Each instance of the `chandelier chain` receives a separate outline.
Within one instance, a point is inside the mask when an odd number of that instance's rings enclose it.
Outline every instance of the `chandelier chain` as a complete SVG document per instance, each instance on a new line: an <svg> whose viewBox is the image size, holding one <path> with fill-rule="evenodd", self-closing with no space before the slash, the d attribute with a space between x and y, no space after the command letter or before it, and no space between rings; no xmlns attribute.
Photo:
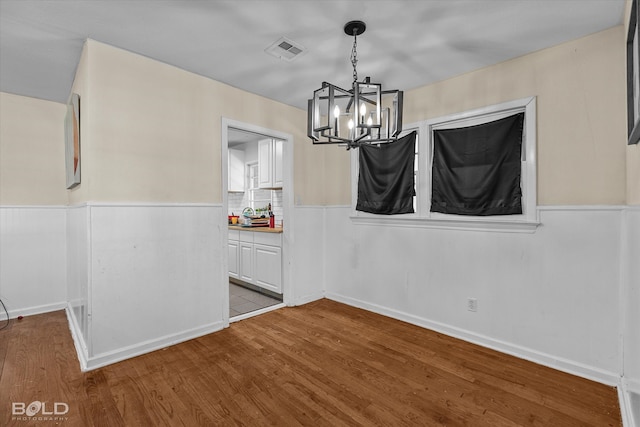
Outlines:
<svg viewBox="0 0 640 427"><path fill-rule="evenodd" d="M353 86L354 88L358 78L356 66L358 61L357 56L357 35L355 29L354 31L354 40L351 55L351 61L353 68L353 79L352 88Z"/></svg>

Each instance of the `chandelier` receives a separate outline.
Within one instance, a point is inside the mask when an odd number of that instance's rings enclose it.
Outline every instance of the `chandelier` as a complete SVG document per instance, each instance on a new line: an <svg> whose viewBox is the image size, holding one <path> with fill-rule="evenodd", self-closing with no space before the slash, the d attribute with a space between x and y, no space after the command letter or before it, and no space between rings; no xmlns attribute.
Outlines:
<svg viewBox="0 0 640 427"><path fill-rule="evenodd" d="M313 98L308 100L308 113L307 134L314 144L338 144L346 146L348 150L366 144L395 141L402 130L402 114L403 92L399 90L382 90L381 84L371 82L370 77L366 77L363 81L358 81L357 68L357 37L365 32L366 26L363 21L351 21L344 25L344 33L353 37L353 45L350 58L353 69L353 80L351 90L346 90L327 82L323 82L321 88L314 91Z"/></svg>

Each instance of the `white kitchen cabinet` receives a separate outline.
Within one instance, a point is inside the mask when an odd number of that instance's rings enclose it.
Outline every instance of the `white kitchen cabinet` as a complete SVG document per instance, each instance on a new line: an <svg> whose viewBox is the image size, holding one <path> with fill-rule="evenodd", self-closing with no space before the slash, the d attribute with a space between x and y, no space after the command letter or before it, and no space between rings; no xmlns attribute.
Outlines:
<svg viewBox="0 0 640 427"><path fill-rule="evenodd" d="M258 157L259 179L259 187L268 189L271 188L282 188L283 174L283 141L274 139L266 139L258 141Z"/></svg>
<svg viewBox="0 0 640 427"><path fill-rule="evenodd" d="M239 270L240 265L239 256L239 241L235 240L228 240L228 247L229 255L228 259L229 267L229 276L236 279L240 278Z"/></svg>
<svg viewBox="0 0 640 427"><path fill-rule="evenodd" d="M283 140L274 140L273 143L274 147L273 148L274 157L273 158L273 186L276 188L282 188L283 184Z"/></svg>
<svg viewBox="0 0 640 427"><path fill-rule="evenodd" d="M254 250L253 243L243 242L239 242L239 279L250 283L254 283Z"/></svg>
<svg viewBox="0 0 640 427"><path fill-rule="evenodd" d="M255 243L254 246L255 272L255 284L261 287L277 293L282 293L282 255L280 247L270 246Z"/></svg>
<svg viewBox="0 0 640 427"><path fill-rule="evenodd" d="M229 148L228 151L228 192L245 192L245 172L244 167L245 153L241 150Z"/></svg>
<svg viewBox="0 0 640 427"><path fill-rule="evenodd" d="M229 236L229 276L277 293L282 293L282 238L280 233L276 233L245 231L231 230Z"/></svg>

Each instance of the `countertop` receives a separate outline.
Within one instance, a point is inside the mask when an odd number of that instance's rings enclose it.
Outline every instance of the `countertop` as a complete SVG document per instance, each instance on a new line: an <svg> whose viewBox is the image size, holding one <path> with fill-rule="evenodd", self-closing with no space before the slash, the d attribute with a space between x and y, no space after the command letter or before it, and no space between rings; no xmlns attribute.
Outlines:
<svg viewBox="0 0 640 427"><path fill-rule="evenodd" d="M228 226L229 230L235 230L255 232L272 233L282 233L284 228L280 227L271 228L267 227L245 227L237 225L230 225Z"/></svg>

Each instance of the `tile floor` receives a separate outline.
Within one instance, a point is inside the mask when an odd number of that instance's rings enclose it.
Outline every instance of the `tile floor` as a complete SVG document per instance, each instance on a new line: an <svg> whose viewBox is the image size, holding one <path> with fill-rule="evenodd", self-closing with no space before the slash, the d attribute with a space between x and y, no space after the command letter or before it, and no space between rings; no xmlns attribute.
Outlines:
<svg viewBox="0 0 640 427"><path fill-rule="evenodd" d="M233 317L277 304L282 303L282 298L279 299L259 291L250 289L231 282L229 284L229 294L230 298L229 307L230 308L229 317Z"/></svg>

